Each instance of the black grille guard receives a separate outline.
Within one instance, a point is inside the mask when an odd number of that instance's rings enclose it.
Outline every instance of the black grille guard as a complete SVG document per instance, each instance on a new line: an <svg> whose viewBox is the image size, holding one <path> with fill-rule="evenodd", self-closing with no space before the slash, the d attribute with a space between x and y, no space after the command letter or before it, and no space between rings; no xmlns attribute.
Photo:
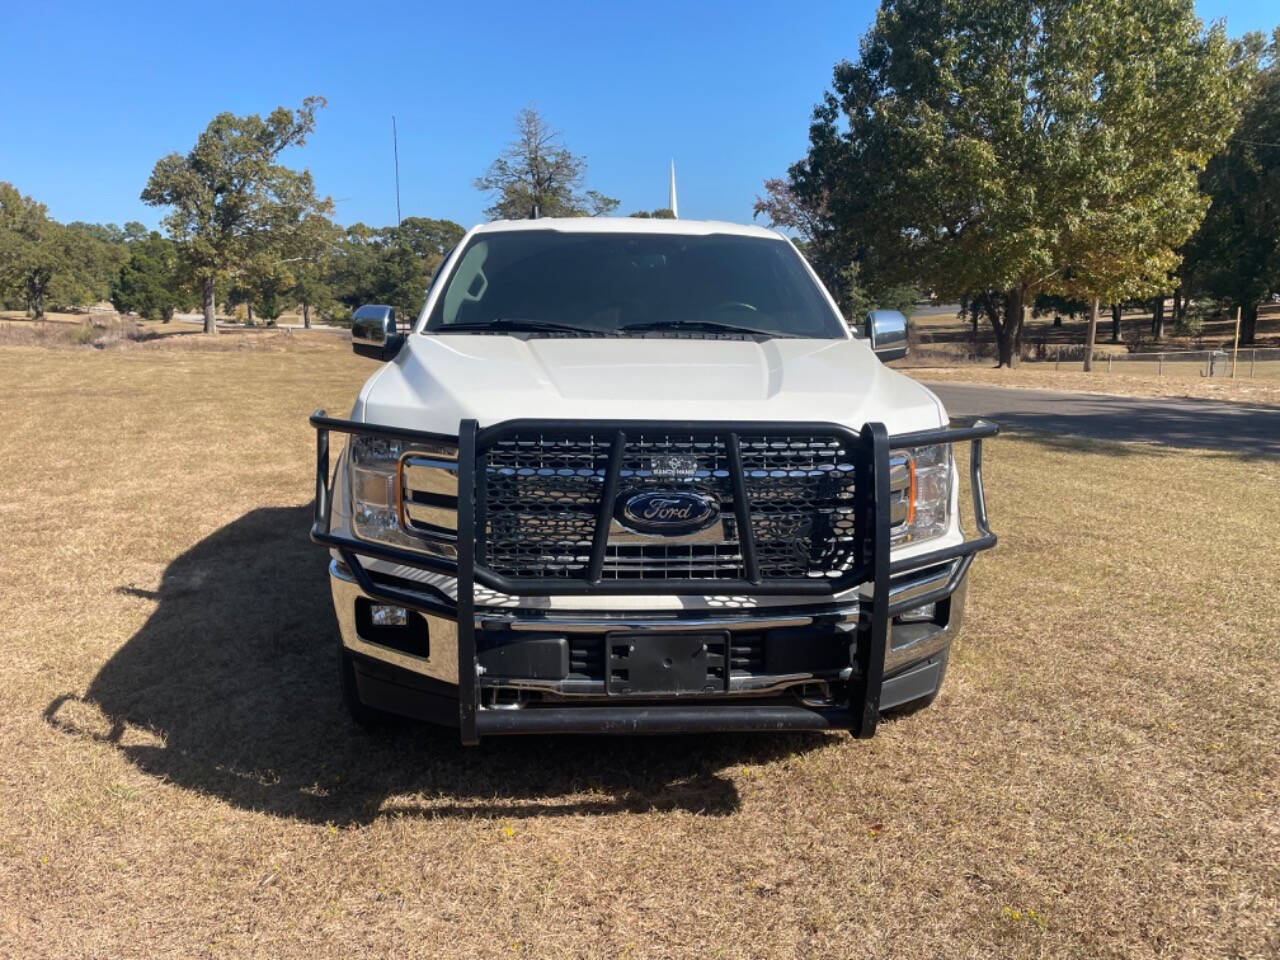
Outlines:
<svg viewBox="0 0 1280 960"><path fill-rule="evenodd" d="M508 594L534 596L661 594L711 596L782 595L821 599L869 582L872 586L870 602L863 602L846 710L793 708L807 716L774 716L792 708L709 706L706 718L688 718L688 729L709 724L731 729L850 729L856 736L871 737L878 721L882 672L891 616L901 611L889 602L893 574L959 559L946 585L926 596L913 597L900 606L920 606L948 596L963 579L975 554L997 544L988 523L982 477L982 439L997 435L998 425L983 419L958 421L947 427L890 436L882 423L868 423L859 433L833 423L773 422L509 420L483 429L472 419L462 421L456 436L330 418L320 409L309 418L317 432L315 498L311 540L336 550L368 596L457 621L459 718L463 743L477 743L480 734L578 729L577 721L556 726L552 713L583 714L583 709L481 712L476 668L475 585ZM720 440L728 451L736 518L747 577L634 580L601 579L613 500L617 493L621 452L627 432L661 431ZM605 434L614 436L586 578L505 577L476 562L476 459L499 440L532 430L570 437ZM837 577L763 580L759 575L738 444L741 435L787 437L802 432L839 438L855 462L855 562ZM330 433L458 446L457 559L453 560L331 533ZM970 441L970 485L977 536L955 545L894 562L890 558L890 451L904 448ZM456 599L425 583L421 594L376 581L359 561L358 554L456 578ZM622 724L637 732L668 728L669 717L652 724ZM522 731L515 712L536 715ZM680 711L698 713L698 706L683 706Z"/></svg>

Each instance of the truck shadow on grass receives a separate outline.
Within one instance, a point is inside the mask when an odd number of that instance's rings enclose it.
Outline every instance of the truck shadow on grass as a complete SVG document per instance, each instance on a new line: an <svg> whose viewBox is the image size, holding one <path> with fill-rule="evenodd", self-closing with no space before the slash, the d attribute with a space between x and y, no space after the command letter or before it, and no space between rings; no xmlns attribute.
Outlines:
<svg viewBox="0 0 1280 960"><path fill-rule="evenodd" d="M576 815L675 810L726 816L740 807L736 786L719 772L734 765L763 763L806 752L830 741L824 735L776 735L610 739L551 737L491 739L474 749L459 747L455 731L408 723L369 733L352 724L341 705L337 664L338 636L328 589L325 552L308 542L310 507L256 509L203 540L170 563L156 592L124 584L118 592L152 598L157 605L146 623L99 671L84 694L58 696L44 712L49 723L69 734L111 743L144 773L245 809L317 822L362 823L387 815L443 817Z"/></svg>

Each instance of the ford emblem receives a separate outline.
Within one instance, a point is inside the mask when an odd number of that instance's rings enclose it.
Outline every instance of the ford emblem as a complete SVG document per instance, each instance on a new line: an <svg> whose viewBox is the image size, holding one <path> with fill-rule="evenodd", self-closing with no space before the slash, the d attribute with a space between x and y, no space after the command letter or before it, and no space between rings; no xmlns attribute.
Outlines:
<svg viewBox="0 0 1280 960"><path fill-rule="evenodd" d="M698 532L710 526L720 515L719 503L709 495L688 491L643 491L625 494L619 499L615 508L615 517L627 528L638 533L678 536Z"/></svg>

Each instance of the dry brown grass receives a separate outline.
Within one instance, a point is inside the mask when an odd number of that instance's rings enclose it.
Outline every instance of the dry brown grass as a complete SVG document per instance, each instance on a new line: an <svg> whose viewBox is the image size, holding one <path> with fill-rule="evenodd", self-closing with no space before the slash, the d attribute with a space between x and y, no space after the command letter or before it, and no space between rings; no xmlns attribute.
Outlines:
<svg viewBox="0 0 1280 960"><path fill-rule="evenodd" d="M59 349L144 349L214 351L263 350L267 351L319 349L329 350L348 344L349 338L345 331L332 328L305 330L277 327L245 327L225 328L216 336L205 336L200 326L178 321L166 323L141 319L130 315L97 313L93 314L50 314L45 320L35 321L22 317L0 317L0 346L34 346Z"/></svg>
<svg viewBox="0 0 1280 960"><path fill-rule="evenodd" d="M1104 364L1090 374L1079 370L1054 370L1051 364L1024 364L1014 369L994 369L989 365L971 365L951 367L915 367L902 370L918 380L975 383L1006 387L1093 393L1135 397L1186 397L1280 406L1280 379L1259 379L1219 377L1203 377L1196 373L1159 376L1107 373Z"/></svg>
<svg viewBox="0 0 1280 960"><path fill-rule="evenodd" d="M484 956L1274 957L1280 949L1280 667L1279 462L1079 442L1001 438L989 446L989 498L1002 545L975 564L967 625L941 698L930 710L885 724L871 743L830 736L490 740L472 751L420 727L366 735L341 714L323 552L306 542L313 447L305 416L317 404L343 412L370 366L344 351L56 350L0 348L0 530L0 747L0 957Z"/></svg>
<svg viewBox="0 0 1280 960"><path fill-rule="evenodd" d="M25 310L0 310L0 324L9 323L16 325L23 324L36 325L58 323L77 325L85 323L91 314L83 312L74 313L57 311L47 311L42 321L35 321Z"/></svg>

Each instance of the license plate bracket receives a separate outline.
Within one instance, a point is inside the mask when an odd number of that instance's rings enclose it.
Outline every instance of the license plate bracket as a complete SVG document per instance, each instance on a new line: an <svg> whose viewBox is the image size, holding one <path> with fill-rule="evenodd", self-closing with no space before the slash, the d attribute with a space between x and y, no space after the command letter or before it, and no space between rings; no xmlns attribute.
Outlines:
<svg viewBox="0 0 1280 960"><path fill-rule="evenodd" d="M728 655L727 634L655 634L635 632L615 632L606 635L605 677L607 694L615 696L683 696L720 693L727 691Z"/></svg>

